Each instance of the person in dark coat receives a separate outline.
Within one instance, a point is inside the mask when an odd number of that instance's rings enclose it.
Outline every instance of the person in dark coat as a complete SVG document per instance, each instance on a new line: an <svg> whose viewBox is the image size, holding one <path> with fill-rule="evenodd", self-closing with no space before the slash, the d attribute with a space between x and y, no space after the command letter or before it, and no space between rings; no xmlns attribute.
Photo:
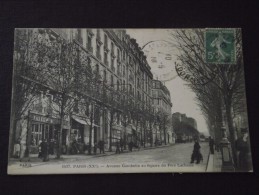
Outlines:
<svg viewBox="0 0 259 195"><path fill-rule="evenodd" d="M41 144L41 148L43 160L43 162L49 161L49 147L48 143L46 139L45 138Z"/></svg>
<svg viewBox="0 0 259 195"><path fill-rule="evenodd" d="M98 154L97 153L97 143L95 141L94 146L94 155Z"/></svg>
<svg viewBox="0 0 259 195"><path fill-rule="evenodd" d="M251 163L252 165L250 158L250 146L248 138L248 131L245 127L244 129L241 129L242 136L238 139L237 138L236 144L236 148L238 152L239 150L238 161L238 166L241 172L242 171L249 171L250 168L251 170Z"/></svg>
<svg viewBox="0 0 259 195"><path fill-rule="evenodd" d="M211 137L209 137L209 141L210 153L213 154L214 154L214 139Z"/></svg>
<svg viewBox="0 0 259 195"><path fill-rule="evenodd" d="M116 149L115 153L118 154L120 154L120 144L118 140L116 143Z"/></svg>
<svg viewBox="0 0 259 195"><path fill-rule="evenodd" d="M120 149L122 153L123 151L124 143L123 139L120 139Z"/></svg>
<svg viewBox="0 0 259 195"><path fill-rule="evenodd" d="M130 141L129 144L129 151L132 152L133 146L133 141Z"/></svg>
<svg viewBox="0 0 259 195"><path fill-rule="evenodd" d="M201 148L199 143L197 139L196 138L194 145L193 154L192 152L191 159L191 163L195 163L194 162L196 159L196 164L199 164L202 157L200 156L202 156L200 152L200 148Z"/></svg>
<svg viewBox="0 0 259 195"><path fill-rule="evenodd" d="M104 154L105 153L104 150L104 141L102 140L100 140L98 145L99 145L100 154L103 153Z"/></svg>

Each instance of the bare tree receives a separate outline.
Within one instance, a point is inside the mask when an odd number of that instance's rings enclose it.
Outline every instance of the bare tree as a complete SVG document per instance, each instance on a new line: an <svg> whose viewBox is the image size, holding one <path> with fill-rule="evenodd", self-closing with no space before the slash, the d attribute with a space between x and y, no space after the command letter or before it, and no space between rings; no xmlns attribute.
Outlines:
<svg viewBox="0 0 259 195"><path fill-rule="evenodd" d="M54 94L53 104L51 104L52 108L54 112L60 119L60 128L58 132L58 143L57 158L60 158L61 154L62 146L62 132L65 126L65 118L70 115L75 105L78 100L78 87L80 80L77 78L82 78L77 74L83 72L82 66L80 64L80 54L78 46L74 41L69 41L65 40L58 36L49 41L50 43L48 49L53 51L53 55L51 61L47 67L45 73L49 79L46 84ZM45 33L49 33L47 30Z"/></svg>
<svg viewBox="0 0 259 195"><path fill-rule="evenodd" d="M159 127L160 137L161 138L162 133L164 138L163 141L165 145L167 144L166 137L167 125L171 124L170 123L170 119L171 115L169 115L169 114L165 112L160 109L158 110L156 110L155 115L156 119L156 123Z"/></svg>
<svg viewBox="0 0 259 195"><path fill-rule="evenodd" d="M49 49L49 39L45 35L41 29L15 29L14 54L13 86L12 107L11 121L10 142L11 147L18 136L16 133L16 126L18 121L25 117L27 113L30 109L34 102L38 99L39 91L47 89L46 82L48 79L45 74L46 68L50 63L51 60L53 60L53 49ZM27 139L27 147L30 144ZM11 148L10 152L12 151L12 147Z"/></svg>
<svg viewBox="0 0 259 195"><path fill-rule="evenodd" d="M234 162L236 165L235 138L235 132L233 126L233 113L232 109L235 105L234 97L238 94L245 94L244 87L242 83L243 75L243 63L241 37L241 30L239 29L236 30L236 37L235 41L236 49L236 56L237 60L236 64L210 64L206 63L203 57L205 55L204 36L204 30L197 29L193 30L183 29L171 33L174 42L174 46L178 48L179 53L178 57L178 61L176 64L176 69L179 76L193 85L200 85L204 86L208 83L210 83L216 87L219 91L222 97L224 106L226 113L227 122L233 151ZM245 102L239 103L240 106L244 106Z"/></svg>
<svg viewBox="0 0 259 195"><path fill-rule="evenodd" d="M196 100L197 104L201 109L202 112L205 117L209 131L210 131L210 135L213 135L217 144L218 144L221 138L221 134L220 130L222 123L222 97L220 91L213 84L209 83L205 85L197 85L189 84L189 86L196 94Z"/></svg>

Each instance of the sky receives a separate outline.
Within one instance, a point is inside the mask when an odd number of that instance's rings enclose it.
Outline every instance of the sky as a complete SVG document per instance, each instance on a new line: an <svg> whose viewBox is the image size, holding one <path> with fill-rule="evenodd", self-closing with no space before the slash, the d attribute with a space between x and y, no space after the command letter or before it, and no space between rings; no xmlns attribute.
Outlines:
<svg viewBox="0 0 259 195"><path fill-rule="evenodd" d="M200 132L208 136L207 126L204 118L199 107L196 105L195 98L195 93L190 90L185 84L186 82L179 77L177 75L174 68L174 62L177 61L176 58L177 50L171 46L169 48L167 41L169 37L167 29L127 29L127 33L129 34L131 38L135 38L141 49L144 45L143 51L147 56L147 60L150 66L155 79L169 79L169 81L166 81L165 84L170 92L171 96L171 100L173 104L172 113L178 112L184 113L189 117L194 118L197 122L197 127ZM163 77L159 77L161 74L169 76ZM167 56L169 60L164 60ZM164 68L158 68L161 67L166 67ZM149 42L154 41L156 42Z"/></svg>

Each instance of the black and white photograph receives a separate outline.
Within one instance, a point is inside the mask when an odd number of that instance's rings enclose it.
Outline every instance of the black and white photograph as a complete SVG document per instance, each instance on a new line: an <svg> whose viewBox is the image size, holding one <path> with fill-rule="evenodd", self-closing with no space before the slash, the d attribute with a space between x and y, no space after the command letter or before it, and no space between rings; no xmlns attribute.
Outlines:
<svg viewBox="0 0 259 195"><path fill-rule="evenodd" d="M16 28L14 33L13 72L8 161L8 175L59 174L131 173L179 173L243 172L253 172L247 109L242 40L242 28L186 28L182 29L136 28L96 28Z"/></svg>

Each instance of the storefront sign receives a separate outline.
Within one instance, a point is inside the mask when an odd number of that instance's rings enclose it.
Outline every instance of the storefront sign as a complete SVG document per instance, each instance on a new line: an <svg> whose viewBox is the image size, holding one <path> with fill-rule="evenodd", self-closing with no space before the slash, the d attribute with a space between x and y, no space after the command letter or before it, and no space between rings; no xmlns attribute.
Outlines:
<svg viewBox="0 0 259 195"><path fill-rule="evenodd" d="M29 118L34 121L39 122L51 124L59 124L61 123L60 120L61 119L53 118L48 117L33 113L30 113ZM70 125L69 122L69 121L64 120L63 123L64 128L67 129L68 129Z"/></svg>
<svg viewBox="0 0 259 195"><path fill-rule="evenodd" d="M32 113L30 113L30 119L34 120L34 121L53 124L58 124L58 119L55 119L47 117Z"/></svg>

